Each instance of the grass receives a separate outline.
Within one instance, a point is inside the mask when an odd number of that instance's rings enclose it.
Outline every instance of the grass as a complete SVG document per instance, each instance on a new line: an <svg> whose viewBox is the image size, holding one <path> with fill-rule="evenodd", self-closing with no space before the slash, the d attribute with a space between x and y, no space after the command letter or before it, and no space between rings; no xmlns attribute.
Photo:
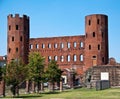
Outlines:
<svg viewBox="0 0 120 99"><path fill-rule="evenodd" d="M40 94L28 94L20 95L19 98L26 99L120 99L120 89L118 88L112 88L104 90L96 91L95 89L79 88L80 89L75 89L71 90L73 89L66 90L62 92L57 92L59 91L52 93L48 92Z"/></svg>

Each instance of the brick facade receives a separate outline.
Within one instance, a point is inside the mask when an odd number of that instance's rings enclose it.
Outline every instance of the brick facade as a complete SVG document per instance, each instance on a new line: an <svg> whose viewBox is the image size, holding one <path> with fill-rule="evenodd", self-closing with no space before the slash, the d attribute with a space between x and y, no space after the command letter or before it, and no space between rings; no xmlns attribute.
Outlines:
<svg viewBox="0 0 120 99"><path fill-rule="evenodd" d="M31 38L29 44L30 42L30 52L38 51L39 52L45 57L46 61L47 64L49 60L50 59L55 59L55 57L57 57L57 61L61 69L69 68L74 68L77 72L77 74L81 75L85 71L92 66L100 65L104 65L108 63L108 18L106 15L96 14L94 15L90 15L85 17L85 35L73 36L56 37L46 38ZM56 45L57 43L57 48L55 47Z"/></svg>
<svg viewBox="0 0 120 99"><path fill-rule="evenodd" d="M84 59L81 57L84 56L84 43L85 45L84 41L85 37L81 35L82 36L72 36L60 37L44 38L37 38L35 39L31 38L29 44L30 42L30 52L35 52L33 51L37 52L36 51L41 53L41 55L45 57L45 61L47 65L49 61L49 60L54 59L56 60L59 65L59 66L61 69L70 68L75 68L81 75L82 73L82 72L84 64Z"/></svg>
<svg viewBox="0 0 120 99"><path fill-rule="evenodd" d="M22 58L26 64L28 61L28 55L29 51L31 52L38 51L36 52L40 52L41 55L45 57L45 61L47 65L51 59L55 59L59 65L60 68L63 69L69 68L73 68L78 72L76 73L80 75L90 67L94 65L104 65L108 63L108 17L105 15L99 14L89 15L85 17L85 35L71 36L56 37L44 38L30 38L29 40L29 17L28 17L25 15L22 16L24 17L20 17L17 13L15 16L11 15L8 16L8 48L7 59L8 63L13 59L15 59Z"/></svg>
<svg viewBox="0 0 120 99"><path fill-rule="evenodd" d="M9 63L11 60L21 58L27 65L28 61L28 56L29 52L38 52L43 56L45 57L45 63L48 64L48 63L51 59L55 59L57 62L59 66L62 70L66 70L64 69L70 70L71 68L75 69L76 72L79 77L89 68L93 66L102 65L104 65L108 63L108 57L109 59L108 53L109 55L108 44L108 17L105 15L101 14L97 14L89 15L85 17L85 35L71 36L56 37L42 38L29 38L29 17L25 15L24 14L21 18L18 14L15 14L15 16L11 15L8 15L8 29L7 33L8 37L7 42L8 40L7 51L7 62ZM0 88L0 92L3 92L2 86L3 86L2 82L1 81Z"/></svg>

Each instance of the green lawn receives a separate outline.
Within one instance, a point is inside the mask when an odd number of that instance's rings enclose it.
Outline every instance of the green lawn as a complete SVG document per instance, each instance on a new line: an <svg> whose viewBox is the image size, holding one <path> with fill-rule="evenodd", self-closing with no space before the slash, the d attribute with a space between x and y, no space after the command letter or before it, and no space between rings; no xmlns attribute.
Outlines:
<svg viewBox="0 0 120 99"><path fill-rule="evenodd" d="M20 98L25 99L120 99L120 88L112 88L104 90L98 91L97 91L94 89L78 88L80 89L75 89L71 90L73 89L63 91L63 92L46 93L40 94L31 94L27 95L29 94L24 95L20 95L19 99Z"/></svg>

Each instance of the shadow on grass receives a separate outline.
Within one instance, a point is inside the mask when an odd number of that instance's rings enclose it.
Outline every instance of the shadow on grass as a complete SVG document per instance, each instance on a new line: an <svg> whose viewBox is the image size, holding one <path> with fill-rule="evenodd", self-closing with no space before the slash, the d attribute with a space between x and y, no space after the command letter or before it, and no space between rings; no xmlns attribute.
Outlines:
<svg viewBox="0 0 120 99"><path fill-rule="evenodd" d="M45 94L58 94L62 92L44 92L46 93L42 93Z"/></svg>
<svg viewBox="0 0 120 99"><path fill-rule="evenodd" d="M27 94L29 95L22 95L14 97L16 98L33 98L42 97L42 95L40 94L29 94L31 95Z"/></svg>

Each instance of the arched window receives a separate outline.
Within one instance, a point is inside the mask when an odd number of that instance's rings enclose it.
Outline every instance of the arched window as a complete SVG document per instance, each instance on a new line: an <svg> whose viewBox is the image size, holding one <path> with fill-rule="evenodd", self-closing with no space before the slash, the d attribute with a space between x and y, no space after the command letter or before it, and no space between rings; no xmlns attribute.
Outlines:
<svg viewBox="0 0 120 99"><path fill-rule="evenodd" d="M54 56L54 60L57 61L58 59L58 57L56 56Z"/></svg>
<svg viewBox="0 0 120 99"><path fill-rule="evenodd" d="M77 47L77 43L75 41L74 43L74 47Z"/></svg>
<svg viewBox="0 0 120 99"><path fill-rule="evenodd" d="M57 43L55 43L54 46L54 48L57 48Z"/></svg>
<svg viewBox="0 0 120 99"><path fill-rule="evenodd" d="M88 23L88 25L91 25L91 20L89 20Z"/></svg>
<svg viewBox="0 0 120 99"><path fill-rule="evenodd" d="M33 45L31 43L29 47L31 48L29 49L33 49Z"/></svg>
<svg viewBox="0 0 120 99"><path fill-rule="evenodd" d="M81 53L80 57L80 61L83 61L83 55Z"/></svg>
<svg viewBox="0 0 120 99"><path fill-rule="evenodd" d="M83 46L83 42L80 42L80 48L84 47Z"/></svg>
<svg viewBox="0 0 120 99"><path fill-rule="evenodd" d="M64 60L64 58L63 54L60 58L60 61L63 62Z"/></svg>
<svg viewBox="0 0 120 99"><path fill-rule="evenodd" d="M70 62L70 55L67 55L67 61Z"/></svg>
<svg viewBox="0 0 120 99"><path fill-rule="evenodd" d="M91 45L89 45L89 50L91 50Z"/></svg>
<svg viewBox="0 0 120 99"><path fill-rule="evenodd" d="M50 56L48 56L48 62L51 61L52 57Z"/></svg>
<svg viewBox="0 0 120 99"><path fill-rule="evenodd" d="M39 44L36 44L36 49L39 49Z"/></svg>
<svg viewBox="0 0 120 99"><path fill-rule="evenodd" d="M61 48L64 48L64 44L62 42L61 44Z"/></svg>
<svg viewBox="0 0 120 99"><path fill-rule="evenodd" d="M77 56L75 55L73 55L73 61L77 61Z"/></svg>
<svg viewBox="0 0 120 99"><path fill-rule="evenodd" d="M67 45L68 48L70 48L70 42L68 42Z"/></svg>
<svg viewBox="0 0 120 99"><path fill-rule="evenodd" d="M14 41L14 36L12 36L12 41Z"/></svg>
<svg viewBox="0 0 120 99"><path fill-rule="evenodd" d="M100 50L100 45L98 43L98 50Z"/></svg>
<svg viewBox="0 0 120 99"><path fill-rule="evenodd" d="M45 48L45 44L42 44L42 48Z"/></svg>
<svg viewBox="0 0 120 99"><path fill-rule="evenodd" d="M93 37L95 37L95 32L93 32Z"/></svg>
<svg viewBox="0 0 120 99"><path fill-rule="evenodd" d="M48 48L51 48L51 44L48 44Z"/></svg>

